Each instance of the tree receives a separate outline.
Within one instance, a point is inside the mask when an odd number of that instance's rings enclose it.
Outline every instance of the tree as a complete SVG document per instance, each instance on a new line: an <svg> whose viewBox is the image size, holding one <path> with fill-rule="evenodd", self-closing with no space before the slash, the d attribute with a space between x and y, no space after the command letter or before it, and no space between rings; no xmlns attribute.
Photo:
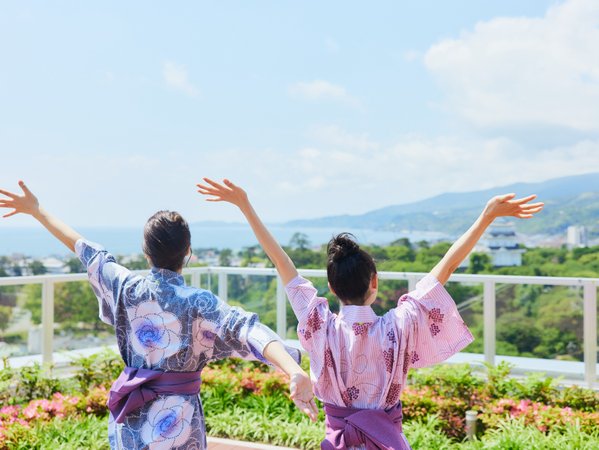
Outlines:
<svg viewBox="0 0 599 450"><path fill-rule="evenodd" d="M8 306L6 306L0 305L0 332L4 332L8 327L12 314L12 308Z"/></svg>
<svg viewBox="0 0 599 450"><path fill-rule="evenodd" d="M55 286L55 321L61 328L70 330L79 329L92 329L97 331L105 327L98 317L98 301L87 281L58 283ZM34 324L40 324L42 307L41 302L41 285L28 285L23 288L23 293L25 298L24 307L31 311L31 319Z"/></svg>
<svg viewBox="0 0 599 450"><path fill-rule="evenodd" d="M42 262L38 260L35 260L30 263L29 263L28 267L32 274L35 275L42 275L48 272L46 268Z"/></svg>
<svg viewBox="0 0 599 450"><path fill-rule="evenodd" d="M69 329L92 328L97 331L102 328L102 323L98 317L98 301L88 282L70 282L64 283L56 284L55 295L55 312L56 322L60 324L63 328Z"/></svg>
<svg viewBox="0 0 599 450"><path fill-rule="evenodd" d="M85 269L79 258L75 257L72 257L67 260L65 264L68 268L69 269L69 273L81 273L85 272Z"/></svg>
<svg viewBox="0 0 599 450"><path fill-rule="evenodd" d="M497 321L497 340L507 342L515 346L519 353L532 353L535 348L541 343L541 330L536 327L534 323L520 311L515 311L501 315Z"/></svg>
<svg viewBox="0 0 599 450"><path fill-rule="evenodd" d="M297 232L292 235L289 244L290 247L300 250L305 250L309 248L311 244L309 238L305 233Z"/></svg>
<svg viewBox="0 0 599 450"><path fill-rule="evenodd" d="M422 249L426 249L430 248L430 246L429 242L425 240L421 240L416 243L417 248Z"/></svg>
<svg viewBox="0 0 599 450"><path fill-rule="evenodd" d="M473 274L484 272L488 272L492 271L491 259L487 253L481 253L473 252L470 256L467 272Z"/></svg>
<svg viewBox="0 0 599 450"><path fill-rule="evenodd" d="M242 248L244 249L240 252L240 257L241 255L243 259L241 263L242 267L246 267L250 266L255 262L254 260L257 255L259 248L260 247L256 245L254 246L250 246Z"/></svg>
<svg viewBox="0 0 599 450"><path fill-rule="evenodd" d="M21 267L17 264L15 263L12 267L12 271L15 277L16 276L22 276L22 271Z"/></svg>
<svg viewBox="0 0 599 450"><path fill-rule="evenodd" d="M412 245L409 239L410 238L402 237L390 243L390 246L397 247L405 247L412 248ZM422 241L425 242L427 241Z"/></svg>
<svg viewBox="0 0 599 450"><path fill-rule="evenodd" d="M387 254L389 259L395 261L413 261L415 257L415 253L410 247L402 246L392 246L387 249Z"/></svg>
<svg viewBox="0 0 599 450"><path fill-rule="evenodd" d="M8 276L8 272L6 271L10 268L11 263L9 258L5 256L0 256L0 277L4 277Z"/></svg>
<svg viewBox="0 0 599 450"><path fill-rule="evenodd" d="M231 258L233 253L231 249L227 248L224 249L219 252L219 266L226 267L230 267L232 263Z"/></svg>
<svg viewBox="0 0 599 450"><path fill-rule="evenodd" d="M144 270L148 269L148 262L144 255L137 255L136 257L129 260L126 265L128 269L133 270Z"/></svg>

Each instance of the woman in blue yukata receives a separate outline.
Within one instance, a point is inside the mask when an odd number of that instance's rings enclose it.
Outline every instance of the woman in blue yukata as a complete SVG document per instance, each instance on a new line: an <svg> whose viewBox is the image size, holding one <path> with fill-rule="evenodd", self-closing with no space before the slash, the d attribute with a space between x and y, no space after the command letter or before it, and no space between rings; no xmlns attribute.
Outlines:
<svg viewBox="0 0 599 450"><path fill-rule="evenodd" d="M110 410L109 427L109 441L112 449L163 449L200 450L206 448L204 414L199 396L201 371L208 362L232 356L270 362L290 376L291 396L298 407L315 421L317 413L309 378L298 364L300 356L297 350L285 348L277 335L258 321L257 315L226 304L209 291L186 286L180 271L191 253L189 227L177 212L161 211L152 216L145 225L143 250L152 268L148 277L136 275L117 263L112 255L98 245L91 242L41 208L37 199L21 180L23 195L1 190L0 207L14 209L2 217L23 213L31 215L80 258L87 270L92 288L98 298L100 319L115 328L119 351L127 367L111 387L108 405Z"/></svg>

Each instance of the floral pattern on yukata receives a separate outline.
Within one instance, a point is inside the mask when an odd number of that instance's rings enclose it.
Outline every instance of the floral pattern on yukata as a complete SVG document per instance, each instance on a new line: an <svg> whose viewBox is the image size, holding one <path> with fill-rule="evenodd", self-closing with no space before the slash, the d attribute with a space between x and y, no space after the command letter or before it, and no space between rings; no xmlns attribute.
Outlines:
<svg viewBox="0 0 599 450"><path fill-rule="evenodd" d="M423 367L441 362L463 349L472 341L473 337L461 318L453 300L442 285L430 274L417 283L416 288L399 299L397 306L382 316L377 316L370 306L342 305L338 315L330 311L326 298L320 297L311 282L300 276L288 283L286 290L292 307L297 318L300 343L310 356L311 372L316 396L323 402L343 406L371 409L385 409L396 405L400 398L409 368Z"/></svg>
<svg viewBox="0 0 599 450"><path fill-rule="evenodd" d="M356 322L352 324L352 329L355 335L358 336L367 335L369 329L372 325L373 324L369 322L363 323L360 323Z"/></svg>
<svg viewBox="0 0 599 450"><path fill-rule="evenodd" d="M135 352L144 356L148 365L159 364L160 361L177 353L181 347L181 324L174 314L163 311L157 301L145 301L132 308L127 308L127 313L130 323L131 330L129 339L132 347Z"/></svg>
<svg viewBox="0 0 599 450"><path fill-rule="evenodd" d="M262 353L267 344L279 338L273 331L259 322L257 315L226 304L209 291L186 286L182 275L171 271L153 268L147 277L140 276L117 264L113 256L98 245L84 240L76 242L76 253L87 269L90 283L99 303L99 315L101 320L114 327L120 353L127 366L166 371L200 371L208 362L232 356L264 361ZM109 417L109 442L112 449L133 450L152 449L203 450L207 449L203 409L198 395L161 395L157 399L130 413L121 425ZM287 350L299 361L299 351L291 349Z"/></svg>
<svg viewBox="0 0 599 450"><path fill-rule="evenodd" d="M147 420L143 425L141 431L141 440L152 449L158 449L163 448L168 449L180 447L188 441L191 434L192 428L191 421L194 413L194 409L191 403L185 401L183 397L177 396L169 396L162 399L155 401L150 408L147 415Z"/></svg>

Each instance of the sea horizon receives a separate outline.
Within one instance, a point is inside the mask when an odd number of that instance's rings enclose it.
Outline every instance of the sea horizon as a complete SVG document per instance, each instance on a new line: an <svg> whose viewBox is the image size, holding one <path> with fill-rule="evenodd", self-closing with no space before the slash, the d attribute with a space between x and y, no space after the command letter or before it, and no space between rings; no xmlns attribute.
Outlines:
<svg viewBox="0 0 599 450"><path fill-rule="evenodd" d="M435 241L452 238L442 232L396 230L376 230L364 228L316 227L288 226L275 224L268 227L276 238L282 245L287 245L293 235L298 232L303 233L307 236L311 246L318 246L327 243L333 235L342 232L349 232L355 235L361 244L386 245L400 238L407 238L414 243L422 240ZM0 227L0 255L7 256L19 254L35 258L54 256L62 257L69 253L65 247L44 229L29 227ZM249 246L258 245L251 229L247 224L227 222L212 224L190 224L192 239L192 248L197 249L203 248L230 249L236 251ZM143 227L133 227L129 226L113 227L81 227L77 229L86 239L100 244L112 253L120 255L141 254Z"/></svg>

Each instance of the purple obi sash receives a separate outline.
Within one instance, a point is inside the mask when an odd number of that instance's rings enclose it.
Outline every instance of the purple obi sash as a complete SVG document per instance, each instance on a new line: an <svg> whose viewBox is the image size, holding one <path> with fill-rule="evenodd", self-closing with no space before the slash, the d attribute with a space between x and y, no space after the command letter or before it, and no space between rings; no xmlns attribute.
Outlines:
<svg viewBox="0 0 599 450"><path fill-rule="evenodd" d="M111 387L107 405L112 415L117 423L123 423L127 415L132 411L155 399L159 395L179 394L186 395L196 395L200 392L201 380L201 372L166 372L140 368L126 367Z"/></svg>
<svg viewBox="0 0 599 450"><path fill-rule="evenodd" d="M326 415L325 423L326 431L326 436L321 445L321 450L340 450L355 447L365 446L367 450L409 450L410 448L402 434L402 408L401 403L387 410L362 409L341 407L325 403L324 408Z"/></svg>

